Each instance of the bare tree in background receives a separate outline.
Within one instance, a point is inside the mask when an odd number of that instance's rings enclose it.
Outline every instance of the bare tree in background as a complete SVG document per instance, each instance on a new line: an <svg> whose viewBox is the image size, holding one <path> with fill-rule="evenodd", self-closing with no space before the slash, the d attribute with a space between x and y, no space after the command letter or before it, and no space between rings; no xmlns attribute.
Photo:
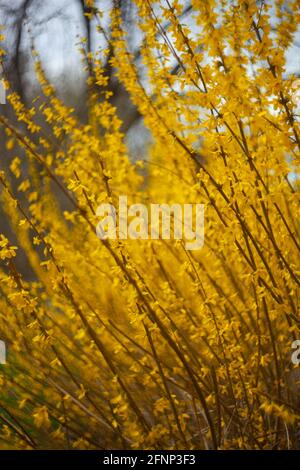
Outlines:
<svg viewBox="0 0 300 470"><path fill-rule="evenodd" d="M35 78L32 56L32 41L39 54L42 65L47 69L47 49L54 44L54 40L59 41L62 50L66 45L71 54L65 54L68 59L58 72L56 87L61 98L72 105L80 120L84 122L88 119L88 108L87 97L89 92L87 84L88 75L93 76L93 67L90 56L99 46L99 33L96 33L96 24L93 18L93 11L85 0L66 0L58 2L37 0L1 0L0 5L0 25L4 25L5 40L4 47L7 53L3 61L4 76L9 80L12 90L17 92L24 103L30 103L32 98L40 94L39 86ZM129 132L130 128L139 121L140 115L122 84L118 81L111 66L110 61L113 55L113 51L109 44L111 32L108 23L105 27L105 34L100 38L103 42L102 48L109 46L109 52L105 68L105 74L109 77L107 89L112 92L111 101L116 108L122 123L122 130L125 134ZM122 18L129 32L134 30L130 26L132 22L133 7L131 0L123 0L117 4L121 10ZM81 37L86 37L85 46L85 53L87 60L87 71L83 72L82 67L78 67L78 59L79 55L75 44ZM0 128L1 139L0 146L1 156L0 167L7 169L11 163L4 144L5 140L4 130ZM6 216L1 210L0 215L0 230L14 242L14 235ZM26 132L24 126L14 118L10 106L1 105L0 113L8 118L22 132ZM18 253L17 262L22 272L31 277L32 273L27 271L29 264L24 253ZM100 11L103 7L109 9L114 7L114 2L100 1L96 4ZM47 31L48 41L44 46L38 48L39 36ZM69 35L70 25L76 25L76 37ZM55 64L56 56L58 61L59 50L53 50L51 59ZM77 75L73 79L72 60L77 64ZM38 123L47 130L47 124L42 121ZM93 93L97 92L98 85L94 85ZM99 89L99 99L103 90ZM26 173L26 166L21 169ZM18 190L13 184L13 191ZM66 75L68 80L63 80Z"/></svg>

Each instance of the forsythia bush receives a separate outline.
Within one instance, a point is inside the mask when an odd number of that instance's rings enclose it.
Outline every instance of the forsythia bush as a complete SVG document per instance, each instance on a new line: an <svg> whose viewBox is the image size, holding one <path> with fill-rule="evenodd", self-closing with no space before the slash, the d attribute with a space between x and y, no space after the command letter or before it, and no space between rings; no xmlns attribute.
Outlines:
<svg viewBox="0 0 300 470"><path fill-rule="evenodd" d="M8 90L8 100L26 133L0 115L12 159L9 172L1 172L1 201L17 236L18 246L2 234L0 244L0 336L8 348L7 364L0 366L0 423L2 448L33 449L108 449L245 449L300 448L300 413L295 366L291 362L291 344L299 335L299 185L296 172L299 164L300 134L297 106L298 78L285 73L285 56L300 23L298 1L256 2L252 0L226 1L192 1L194 26L187 26L181 16L183 5L178 1L155 2L136 0L138 25L143 35L141 54L144 77L135 64L117 6L111 16L113 57L111 63L152 135L138 162L130 162L120 121L110 100L102 59L88 57L94 68L89 80L89 123L79 123L73 111L59 100L36 55L36 70L45 98L42 105L27 109L15 92ZM106 201L118 206L119 195L128 195L128 203L201 203L205 205L205 241L202 250L188 251L180 240L99 240L95 231L98 205ZM36 276L32 282L17 271L16 258L23 249ZM53 131L45 134L36 119L42 114ZM95 92L95 84L101 86L101 96ZM168 22L168 35L161 27ZM101 13L92 11L101 22Z"/></svg>

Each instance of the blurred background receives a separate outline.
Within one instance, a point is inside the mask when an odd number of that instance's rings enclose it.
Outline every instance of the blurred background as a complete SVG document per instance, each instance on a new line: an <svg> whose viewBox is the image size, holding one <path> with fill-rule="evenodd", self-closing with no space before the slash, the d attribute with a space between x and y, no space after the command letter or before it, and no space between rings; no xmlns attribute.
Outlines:
<svg viewBox="0 0 300 470"><path fill-rule="evenodd" d="M88 78L93 74L92 61L86 59L97 53L101 59L102 52L108 50L104 73L109 77L107 88L111 93L111 101L116 108L122 123L122 128L128 148L130 157L134 160L145 157L145 149L150 138L137 109L132 103L128 94L116 77L109 59L115 54L110 45L111 30L110 25L111 8L120 7L125 29L127 33L128 47L133 54L141 79L145 78L140 50L144 38L138 26L136 6L132 0L96 0L92 2L88 0L0 0L0 33L6 37L0 46L6 53L0 59L1 64L0 73L9 80L12 89L16 91L27 106L31 108L33 100L37 108L43 99L35 71L33 51L37 52L48 81L55 86L58 95L67 105L71 106L81 122L87 122L88 116L87 98L88 94ZM294 43L287 52L287 74L295 73L299 77L300 31L297 32ZM8 170L12 153L6 149L6 134L0 126L0 169ZM188 25L192 33L198 33L193 17L192 3L188 0L182 0L183 7L182 22ZM15 120L14 114L9 105L3 103L0 107L0 112L25 134L25 126ZM0 230L14 243L14 235L2 210L0 205ZM25 254L18 253L18 261L21 272L28 274ZM165 4L164 0L150 3L159 18L161 9ZM168 23L162 21L161 35L168 35ZM174 75L180 73L180 67L175 62L170 66ZM269 3L271 7L272 26L276 29L276 18L272 13L273 0ZM93 15L93 7L101 11L101 17ZM47 133L47 122L37 120ZM23 151L18 149L18 156Z"/></svg>
<svg viewBox="0 0 300 470"><path fill-rule="evenodd" d="M25 105L38 107L44 98L36 76L34 54L37 53L48 81L55 86L58 97L66 104L73 108L76 115L83 124L88 121L88 77L93 74L92 67L87 59L91 52L101 58L102 51L109 50L105 65L105 75L109 77L107 88L111 93L111 102L117 109L131 158L136 160L150 138L138 111L132 103L128 94L116 77L109 61L114 52L108 43L111 37L110 22L111 9L117 6L121 11L124 24L128 34L128 44L135 56L138 67L140 61L139 46L142 38L135 21L136 8L131 0L124 0L117 2L102 0L93 3L93 7L89 6L91 2L83 0L1 0L0 5L0 33L5 37L0 47L6 53L1 59L1 76L9 80L12 90L16 91ZM12 152L6 149L7 136L0 126L0 169L7 170L11 164ZM22 132L27 133L24 125L17 121L9 104L0 104L0 112ZM12 242L16 242L14 234L0 205L0 232L5 234ZM18 252L17 263L20 271L28 277L32 275L28 266L25 254ZM95 7L101 11L101 22L92 15ZM41 117L36 119L47 134L47 124ZM24 157L22 170L26 172ZM17 153L18 157L23 150L18 149Z"/></svg>

